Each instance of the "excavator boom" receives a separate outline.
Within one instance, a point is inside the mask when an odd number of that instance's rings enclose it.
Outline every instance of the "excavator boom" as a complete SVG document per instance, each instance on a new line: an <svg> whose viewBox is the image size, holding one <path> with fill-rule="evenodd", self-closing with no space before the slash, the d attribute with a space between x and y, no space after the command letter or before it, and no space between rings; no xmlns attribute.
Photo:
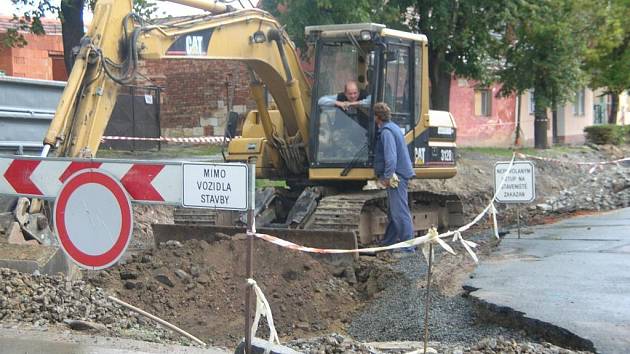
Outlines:
<svg viewBox="0 0 630 354"><path fill-rule="evenodd" d="M136 82L140 60L179 59L208 60L232 60L244 63L250 74L251 93L257 109L247 114L241 137L230 142L226 161L245 161L252 157L257 157L257 177L285 180L290 188L267 193L258 206L261 224L287 228L339 229L355 244L370 242L383 233L386 203L381 192L359 191L366 182L375 178L372 168L376 134L372 104L377 101L387 102L392 109L392 118L404 133L417 178L449 178L455 175L455 122L448 112L428 111L428 44L425 36L393 30L378 24L311 26L305 32L316 53L314 86L302 71L299 54L279 23L267 12L257 9L236 10L222 3L199 0L176 0L176 2L211 11L207 14L146 22L133 13L131 0L98 0L92 25L81 43L72 72L45 140L45 156L51 149L57 156L78 157L94 157L116 102L119 87ZM416 225L418 230L427 228L433 224L448 228L460 213L457 200L448 195L411 193L413 215L422 222ZM355 81L370 99L366 107L347 111L319 104L318 97L338 94L347 81ZM176 220L189 224L211 216L215 225L238 225L238 215L214 215L210 212L179 209ZM274 110L268 103L266 91L274 100Z"/></svg>
<svg viewBox="0 0 630 354"><path fill-rule="evenodd" d="M310 85L303 72L295 48L275 19L265 12L257 9L235 10L224 5L196 0L178 0L177 2L221 13L174 19L153 24L145 23L131 13L132 5L128 0L99 0L95 9L93 24L83 39L65 90L45 139L45 144L55 149L58 156L95 156L116 101L118 88L135 80L139 61L145 59L194 59L207 60L218 59L237 60L247 65L252 77L252 87L260 86L262 81L272 96L283 119L282 130L276 129L268 113L262 115L265 140L286 146L288 140L309 141L308 113L310 109ZM307 147L302 143L301 158L306 159ZM264 102L260 100L259 112L267 111ZM277 168L282 168L277 158Z"/></svg>

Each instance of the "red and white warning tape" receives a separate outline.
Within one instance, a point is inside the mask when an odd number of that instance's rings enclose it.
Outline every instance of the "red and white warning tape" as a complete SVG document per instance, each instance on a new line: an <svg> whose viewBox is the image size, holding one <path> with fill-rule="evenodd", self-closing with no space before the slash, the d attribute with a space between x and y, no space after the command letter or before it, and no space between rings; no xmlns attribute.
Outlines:
<svg viewBox="0 0 630 354"><path fill-rule="evenodd" d="M127 141L153 141L157 142L178 143L202 143L217 144L221 143L225 140L226 142L231 140L230 138L226 138L218 136L191 137L174 138L168 137L151 138L141 137L114 136L103 136L102 141L110 140Z"/></svg>
<svg viewBox="0 0 630 354"><path fill-rule="evenodd" d="M542 157L536 156L520 153L515 154L520 158L525 158L543 161L564 164L583 166L592 166L589 170L589 174L592 174L595 170L599 169L603 169L603 166L608 165L620 165L620 163L628 161L630 163L630 157L626 157L621 159L607 161L597 162L573 162L551 158Z"/></svg>
<svg viewBox="0 0 630 354"><path fill-rule="evenodd" d="M498 227L496 215L497 211L494 205L496 198L513 166L516 155L515 153L492 199L485 209L479 214L469 223L455 230L439 234L435 228L431 228L425 235L405 241L387 246L356 249L323 249L303 246L266 234L257 233L254 226L253 236L282 247L294 250L311 253L328 254L363 253L372 253L417 246L422 244L422 249L426 258L434 256L429 253L429 243L436 243L449 253L456 254L452 247L449 246L442 238L452 237L452 242L460 242L464 248L474 261L478 263L478 258L472 249L476 247L476 243L466 240L462 237L462 233L467 230L480 221L483 217L489 213L493 224L494 235L498 240Z"/></svg>

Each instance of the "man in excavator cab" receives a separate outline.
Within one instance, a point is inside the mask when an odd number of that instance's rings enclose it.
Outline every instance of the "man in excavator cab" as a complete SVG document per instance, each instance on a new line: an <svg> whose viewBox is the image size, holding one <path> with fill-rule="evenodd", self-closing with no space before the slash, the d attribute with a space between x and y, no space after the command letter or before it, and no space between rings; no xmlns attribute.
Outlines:
<svg viewBox="0 0 630 354"><path fill-rule="evenodd" d="M332 156L341 152L343 154L339 149L352 150L362 146L358 141L351 140L349 145L335 146L331 144L327 144L327 140L341 141L345 137L354 135L352 133L358 123L363 129L367 129L369 116L368 111L371 104L371 95L365 90L360 90L357 82L353 80L348 80L344 85L344 91L337 94L325 95L318 100L318 104L328 119L323 120L320 129L320 144L325 147L333 147L329 149L324 148L323 154Z"/></svg>
<svg viewBox="0 0 630 354"><path fill-rule="evenodd" d="M345 83L343 92L341 92L336 95L328 95L322 96L318 101L319 106L333 107L331 106L337 107L345 111L352 107L369 107L371 99L371 97L366 90L360 90L356 81L350 80Z"/></svg>

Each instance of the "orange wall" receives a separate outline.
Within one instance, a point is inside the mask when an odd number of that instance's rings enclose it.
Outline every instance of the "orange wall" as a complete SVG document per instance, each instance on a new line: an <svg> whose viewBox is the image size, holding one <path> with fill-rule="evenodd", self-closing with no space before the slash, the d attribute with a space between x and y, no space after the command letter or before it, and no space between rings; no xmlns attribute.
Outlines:
<svg viewBox="0 0 630 354"><path fill-rule="evenodd" d="M63 46L61 34L42 35L42 36L24 33L27 44L25 47L5 48L0 48L0 70L4 71L6 75L36 79L53 80L65 80L68 75L63 72L60 78L58 74L53 76L53 57L63 56ZM0 34L2 37L6 34Z"/></svg>
<svg viewBox="0 0 630 354"><path fill-rule="evenodd" d="M475 88L477 83L471 80L459 79L454 77L451 82L450 95L450 105L449 110L454 117L457 125L457 143L461 146L484 146L509 147L513 142L515 123L515 107L516 101L514 97L500 98L495 97L500 87L499 85L494 85L490 88L492 92L491 112L490 116L480 116L475 114Z"/></svg>

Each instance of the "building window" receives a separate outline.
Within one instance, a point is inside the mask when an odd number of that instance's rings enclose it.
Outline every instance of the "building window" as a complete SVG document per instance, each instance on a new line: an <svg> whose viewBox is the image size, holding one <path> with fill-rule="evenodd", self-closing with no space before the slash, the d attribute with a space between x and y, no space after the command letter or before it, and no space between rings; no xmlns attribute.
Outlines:
<svg viewBox="0 0 630 354"><path fill-rule="evenodd" d="M584 116L585 114L585 89L583 88L576 92L576 97L574 103L574 115L577 116Z"/></svg>
<svg viewBox="0 0 630 354"><path fill-rule="evenodd" d="M475 115L480 116L491 116L492 92L490 89L476 89L475 92Z"/></svg>
<svg viewBox="0 0 630 354"><path fill-rule="evenodd" d="M534 90L530 90L529 92L528 111L530 115L533 115L535 112L535 103Z"/></svg>

